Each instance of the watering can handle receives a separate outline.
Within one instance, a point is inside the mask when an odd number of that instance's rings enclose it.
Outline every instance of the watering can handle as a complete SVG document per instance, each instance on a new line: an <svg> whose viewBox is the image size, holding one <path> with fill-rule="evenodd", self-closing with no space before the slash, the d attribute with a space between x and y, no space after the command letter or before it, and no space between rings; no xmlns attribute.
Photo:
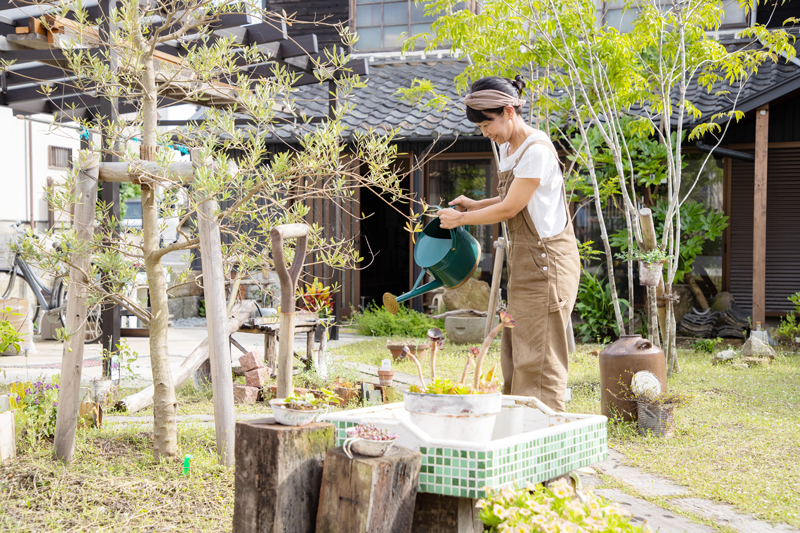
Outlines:
<svg viewBox="0 0 800 533"><path fill-rule="evenodd" d="M455 243L456 237L456 229L454 228L449 230L451 235L451 242ZM469 226L465 225L461 227L464 227L466 231L469 231ZM434 206L439 210L444 209L440 206Z"/></svg>

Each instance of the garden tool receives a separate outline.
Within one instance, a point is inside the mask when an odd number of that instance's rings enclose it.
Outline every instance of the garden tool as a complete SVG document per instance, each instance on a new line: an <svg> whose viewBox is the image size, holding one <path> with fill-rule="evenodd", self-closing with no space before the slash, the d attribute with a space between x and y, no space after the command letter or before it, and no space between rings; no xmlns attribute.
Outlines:
<svg viewBox="0 0 800 533"><path fill-rule="evenodd" d="M450 289L458 288L469 279L477 267L481 257L481 248L479 243L468 231L467 227L463 226L448 230L440 227L440 220L437 216L422 231L414 249L414 262L423 269L410 292L397 297L388 292L383 295L383 302L387 310L395 315L399 309L399 303L421 295L425 293L443 286ZM420 286L426 273L432 275L434 280Z"/></svg>

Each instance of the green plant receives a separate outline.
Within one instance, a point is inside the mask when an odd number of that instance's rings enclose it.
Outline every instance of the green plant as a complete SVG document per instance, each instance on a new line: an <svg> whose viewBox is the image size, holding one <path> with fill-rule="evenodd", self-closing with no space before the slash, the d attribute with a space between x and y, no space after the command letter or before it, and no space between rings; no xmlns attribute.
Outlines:
<svg viewBox="0 0 800 533"><path fill-rule="evenodd" d="M798 314L800 314L800 292L797 292L787 298L795 305L795 310L788 313L785 317L781 318L780 324L776 330L776 336L781 340L791 342L789 343L795 342L794 339L800 337L800 322L798 322Z"/></svg>
<svg viewBox="0 0 800 533"><path fill-rule="evenodd" d="M667 254L659 248L654 249L649 251L643 251L639 249L632 252L617 254L617 258L624 261L630 260L637 261L642 261L646 263L664 263L672 256Z"/></svg>
<svg viewBox="0 0 800 533"><path fill-rule="evenodd" d="M722 338L716 338L714 339L697 339L692 343L692 347L696 353L705 353L709 354L713 353L717 346L722 342Z"/></svg>
<svg viewBox="0 0 800 533"><path fill-rule="evenodd" d="M12 401L12 406L15 411L15 425L20 436L32 446L40 439L52 437L55 432L58 401L58 385L56 381L49 383L40 380L35 382L15 383L11 385Z"/></svg>
<svg viewBox="0 0 800 533"><path fill-rule="evenodd" d="M302 394L293 393L285 398L281 402L286 408L294 410L315 410L324 405L341 402L341 398L333 392L326 389L320 389L316 392L321 395L318 396L309 392Z"/></svg>
<svg viewBox="0 0 800 533"><path fill-rule="evenodd" d="M339 291L339 286L337 282L330 286L325 286L315 277L311 284L306 284L305 288L298 288L297 295L303 302L303 307L321 318L331 317L333 313L333 295Z"/></svg>
<svg viewBox="0 0 800 533"><path fill-rule="evenodd" d="M198 315L201 317L206 317L206 309L205 300L201 299L198 306Z"/></svg>
<svg viewBox="0 0 800 533"><path fill-rule="evenodd" d="M22 343L24 340L22 336L11 324L9 320L2 319L4 320L0 320L0 353L5 352L10 347L14 348L16 354L19 354ZM7 307L3 313L4 317L13 316L19 316L20 314L12 311L12 308Z"/></svg>
<svg viewBox="0 0 800 533"><path fill-rule="evenodd" d="M549 487L527 483L525 488L487 489L487 497L478 501L476 505L480 510L480 519L492 532L511 531L590 531L602 533L624 533L649 532L650 528L646 525L638 526L631 523L632 515L617 503L608 501L590 491L578 495L567 480L558 480Z"/></svg>
<svg viewBox="0 0 800 533"><path fill-rule="evenodd" d="M584 342L595 341L603 344L609 342L610 338L619 334L618 327L614 315L610 285L596 276L584 270L580 281L575 309L584 321L575 326L578 334ZM628 306L628 301L620 298L619 302L623 315Z"/></svg>
<svg viewBox="0 0 800 533"><path fill-rule="evenodd" d="M416 337L425 338L428 330L432 328L444 328L444 320L436 320L401 305L397 314L393 315L384 307L371 304L362 312L353 314L354 325L360 335L382 336L389 337L393 336Z"/></svg>

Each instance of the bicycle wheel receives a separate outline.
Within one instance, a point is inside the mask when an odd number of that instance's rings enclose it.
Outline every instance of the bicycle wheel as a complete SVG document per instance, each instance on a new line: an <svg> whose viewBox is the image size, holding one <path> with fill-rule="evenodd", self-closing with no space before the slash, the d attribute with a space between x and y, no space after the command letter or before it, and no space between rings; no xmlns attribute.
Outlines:
<svg viewBox="0 0 800 533"><path fill-rule="evenodd" d="M102 321L101 308L98 306L88 311L84 339L84 344L90 344L98 342L102 336ZM66 325L67 286L61 283L57 289L56 298L56 307L63 307L63 310L59 312L60 318L63 325Z"/></svg>
<svg viewBox="0 0 800 533"><path fill-rule="evenodd" d="M18 271L5 268L0 268L0 287L2 287L2 292L0 295L4 299L14 298L19 299L27 299L29 304L29 311L33 325L36 324L40 313L40 307L34 291L28 281L20 275Z"/></svg>

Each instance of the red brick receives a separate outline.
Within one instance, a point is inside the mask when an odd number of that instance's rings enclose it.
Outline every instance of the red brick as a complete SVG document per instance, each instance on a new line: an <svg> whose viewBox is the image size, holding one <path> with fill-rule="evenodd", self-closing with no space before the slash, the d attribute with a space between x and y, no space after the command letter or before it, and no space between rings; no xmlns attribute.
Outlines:
<svg viewBox="0 0 800 533"><path fill-rule="evenodd" d="M246 385L252 387L262 388L266 383L266 382L269 377L269 368L265 367L260 367L245 372Z"/></svg>
<svg viewBox="0 0 800 533"><path fill-rule="evenodd" d="M258 398L260 389L256 387L252 387L244 385L234 385L234 398L236 403L251 404L255 404Z"/></svg>
<svg viewBox="0 0 800 533"><path fill-rule="evenodd" d="M264 363L259 353L253 351L239 357L239 362L245 372L258 368L265 367Z"/></svg>

